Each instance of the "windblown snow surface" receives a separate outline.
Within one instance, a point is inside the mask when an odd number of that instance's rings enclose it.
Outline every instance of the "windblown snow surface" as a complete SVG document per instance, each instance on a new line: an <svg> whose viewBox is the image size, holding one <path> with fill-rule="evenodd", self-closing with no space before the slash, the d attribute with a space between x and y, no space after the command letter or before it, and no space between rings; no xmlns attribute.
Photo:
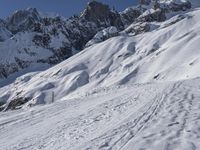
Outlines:
<svg viewBox="0 0 200 150"><path fill-rule="evenodd" d="M18 78L13 84L0 88L0 94L2 99L8 101L17 95L32 98L21 110L2 112L0 114L0 150L7 150L83 150L109 149L136 150L191 150L200 149L200 72L199 68L200 62L200 10L196 9L190 12L180 14L162 23L155 23L151 32L146 33L136 36L121 35L107 40L104 42L89 47L65 61L45 71L36 73L30 73ZM53 104L51 96L53 92L55 95ZM31 108L30 105L37 105Z"/></svg>

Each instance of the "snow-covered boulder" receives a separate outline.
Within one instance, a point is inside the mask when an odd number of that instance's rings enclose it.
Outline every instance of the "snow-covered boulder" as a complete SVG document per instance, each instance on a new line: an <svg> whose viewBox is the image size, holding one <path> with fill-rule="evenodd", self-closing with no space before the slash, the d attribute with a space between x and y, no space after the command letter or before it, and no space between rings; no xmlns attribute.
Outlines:
<svg viewBox="0 0 200 150"><path fill-rule="evenodd" d="M108 39L112 37L117 36L119 31L118 30L116 27L112 26L113 27L109 27L103 30L98 32L93 38L93 39L90 40L86 45L86 47L88 47L97 43L99 43Z"/></svg>
<svg viewBox="0 0 200 150"><path fill-rule="evenodd" d="M142 33L147 32L150 30L150 26L149 23L145 22L139 22L131 24L129 27L127 27L122 33L126 32L125 33L133 35L137 35Z"/></svg>
<svg viewBox="0 0 200 150"><path fill-rule="evenodd" d="M141 14L137 19L139 21L145 22L149 22L158 21L158 22L165 21L166 17L165 12L164 10L159 8L155 9L152 8L147 10L143 13L142 12L142 16Z"/></svg>

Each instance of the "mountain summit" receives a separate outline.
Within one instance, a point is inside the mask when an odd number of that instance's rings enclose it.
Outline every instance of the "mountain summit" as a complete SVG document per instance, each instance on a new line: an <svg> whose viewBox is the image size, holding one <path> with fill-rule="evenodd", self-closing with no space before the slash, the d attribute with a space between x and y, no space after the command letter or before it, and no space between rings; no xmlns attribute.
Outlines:
<svg viewBox="0 0 200 150"><path fill-rule="evenodd" d="M6 19L8 25L8 29L15 34L16 33L21 31L25 31L30 29L33 28L34 24L40 21L41 19L41 18L37 10L35 9L37 8L29 8L25 10L20 10L15 12L9 17Z"/></svg>
<svg viewBox="0 0 200 150"><path fill-rule="evenodd" d="M115 11L111 11L111 10L108 5L106 5L96 1L91 1L93 2L89 2L86 8L81 15L81 18L83 18L88 21L96 23L97 25L102 27L103 26L107 27L110 26L115 26L120 29L123 29L123 24L121 20L120 15ZM104 24L105 22L105 26Z"/></svg>

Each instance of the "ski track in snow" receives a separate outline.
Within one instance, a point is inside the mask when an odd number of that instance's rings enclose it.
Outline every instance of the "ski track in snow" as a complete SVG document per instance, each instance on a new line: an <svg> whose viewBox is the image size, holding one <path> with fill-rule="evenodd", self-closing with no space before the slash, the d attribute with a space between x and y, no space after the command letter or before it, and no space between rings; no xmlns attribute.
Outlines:
<svg viewBox="0 0 200 150"><path fill-rule="evenodd" d="M119 149L125 150L140 149L165 150L180 149L191 150L200 148L199 139L200 141L200 104L199 100L200 96L200 87L192 85L200 80L195 80L190 82L186 81L174 83L159 83L139 85L135 85L99 94L81 99L75 99L57 102L44 106L35 107L29 110L22 110L0 113L0 149L7 150L36 150L40 149L44 150L57 149L66 150L77 149L92 150L97 149L112 150Z"/></svg>
<svg viewBox="0 0 200 150"><path fill-rule="evenodd" d="M200 139L200 116L199 112L200 104L199 99L200 95L199 93L199 89L193 88L184 84L177 84L172 90L166 97L164 101L164 105L162 107L162 111L158 112L155 116L146 126L139 135L128 144L129 145L123 149L128 149L133 145L141 149L148 149L149 146L152 149L164 149L169 150L174 149L191 150L198 149L200 145L199 141Z"/></svg>

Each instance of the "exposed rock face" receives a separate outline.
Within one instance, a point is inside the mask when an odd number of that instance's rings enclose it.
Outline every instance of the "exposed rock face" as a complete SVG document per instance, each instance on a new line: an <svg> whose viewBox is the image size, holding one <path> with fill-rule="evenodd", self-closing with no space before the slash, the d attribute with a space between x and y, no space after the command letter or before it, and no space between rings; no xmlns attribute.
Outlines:
<svg viewBox="0 0 200 150"><path fill-rule="evenodd" d="M130 7L124 10L124 11L120 13L121 18L124 25L125 26L129 25L134 22L136 18L138 18L141 14L141 10L137 7L131 8L133 7Z"/></svg>
<svg viewBox="0 0 200 150"><path fill-rule="evenodd" d="M120 16L117 12L111 11L108 5L105 5L96 1L91 1L93 2L89 2L87 7L83 13L82 12L81 18L82 18L88 21L93 22L99 27L103 27L114 26L120 29L123 29L123 24L121 20Z"/></svg>
<svg viewBox="0 0 200 150"><path fill-rule="evenodd" d="M18 70L23 68L20 68L17 64L13 63L10 64L0 64L0 78L6 78L10 75L8 74L11 74L15 72L20 71Z"/></svg>
<svg viewBox="0 0 200 150"><path fill-rule="evenodd" d="M80 19L79 17L75 17L67 21L66 26L67 36L70 41L73 48L79 51L83 49L86 43L100 30L94 22L89 22L84 19Z"/></svg>
<svg viewBox="0 0 200 150"><path fill-rule="evenodd" d="M13 110L21 108L19 107L21 106L29 101L29 98L26 98L20 97L15 99L14 98L11 102L10 100L10 104L9 102L8 105L4 108L5 112L7 110Z"/></svg>
<svg viewBox="0 0 200 150"><path fill-rule="evenodd" d="M4 109L3 105L5 104L1 102L0 103L0 111L3 111Z"/></svg>
<svg viewBox="0 0 200 150"><path fill-rule="evenodd" d="M166 11L170 12L170 11L174 12L173 11L177 12L178 11L186 11L186 10L191 8L192 6L191 2L188 1L180 2L179 3L175 1L173 1L167 5L166 4L163 6L166 10Z"/></svg>
<svg viewBox="0 0 200 150"><path fill-rule="evenodd" d="M7 39L11 37L12 35L12 34L6 27L6 22L4 20L0 19L0 42L2 42Z"/></svg>
<svg viewBox="0 0 200 150"><path fill-rule="evenodd" d="M8 28L11 32L16 33L20 31L25 31L29 29L33 28L35 23L40 21L41 19L40 15L39 14L35 8L28 8L30 9L16 11L13 15L7 18L7 20Z"/></svg>
<svg viewBox="0 0 200 150"><path fill-rule="evenodd" d="M33 42L38 46L44 47L48 47L50 42L50 36L48 34L44 34L40 35L36 34L33 38Z"/></svg>

